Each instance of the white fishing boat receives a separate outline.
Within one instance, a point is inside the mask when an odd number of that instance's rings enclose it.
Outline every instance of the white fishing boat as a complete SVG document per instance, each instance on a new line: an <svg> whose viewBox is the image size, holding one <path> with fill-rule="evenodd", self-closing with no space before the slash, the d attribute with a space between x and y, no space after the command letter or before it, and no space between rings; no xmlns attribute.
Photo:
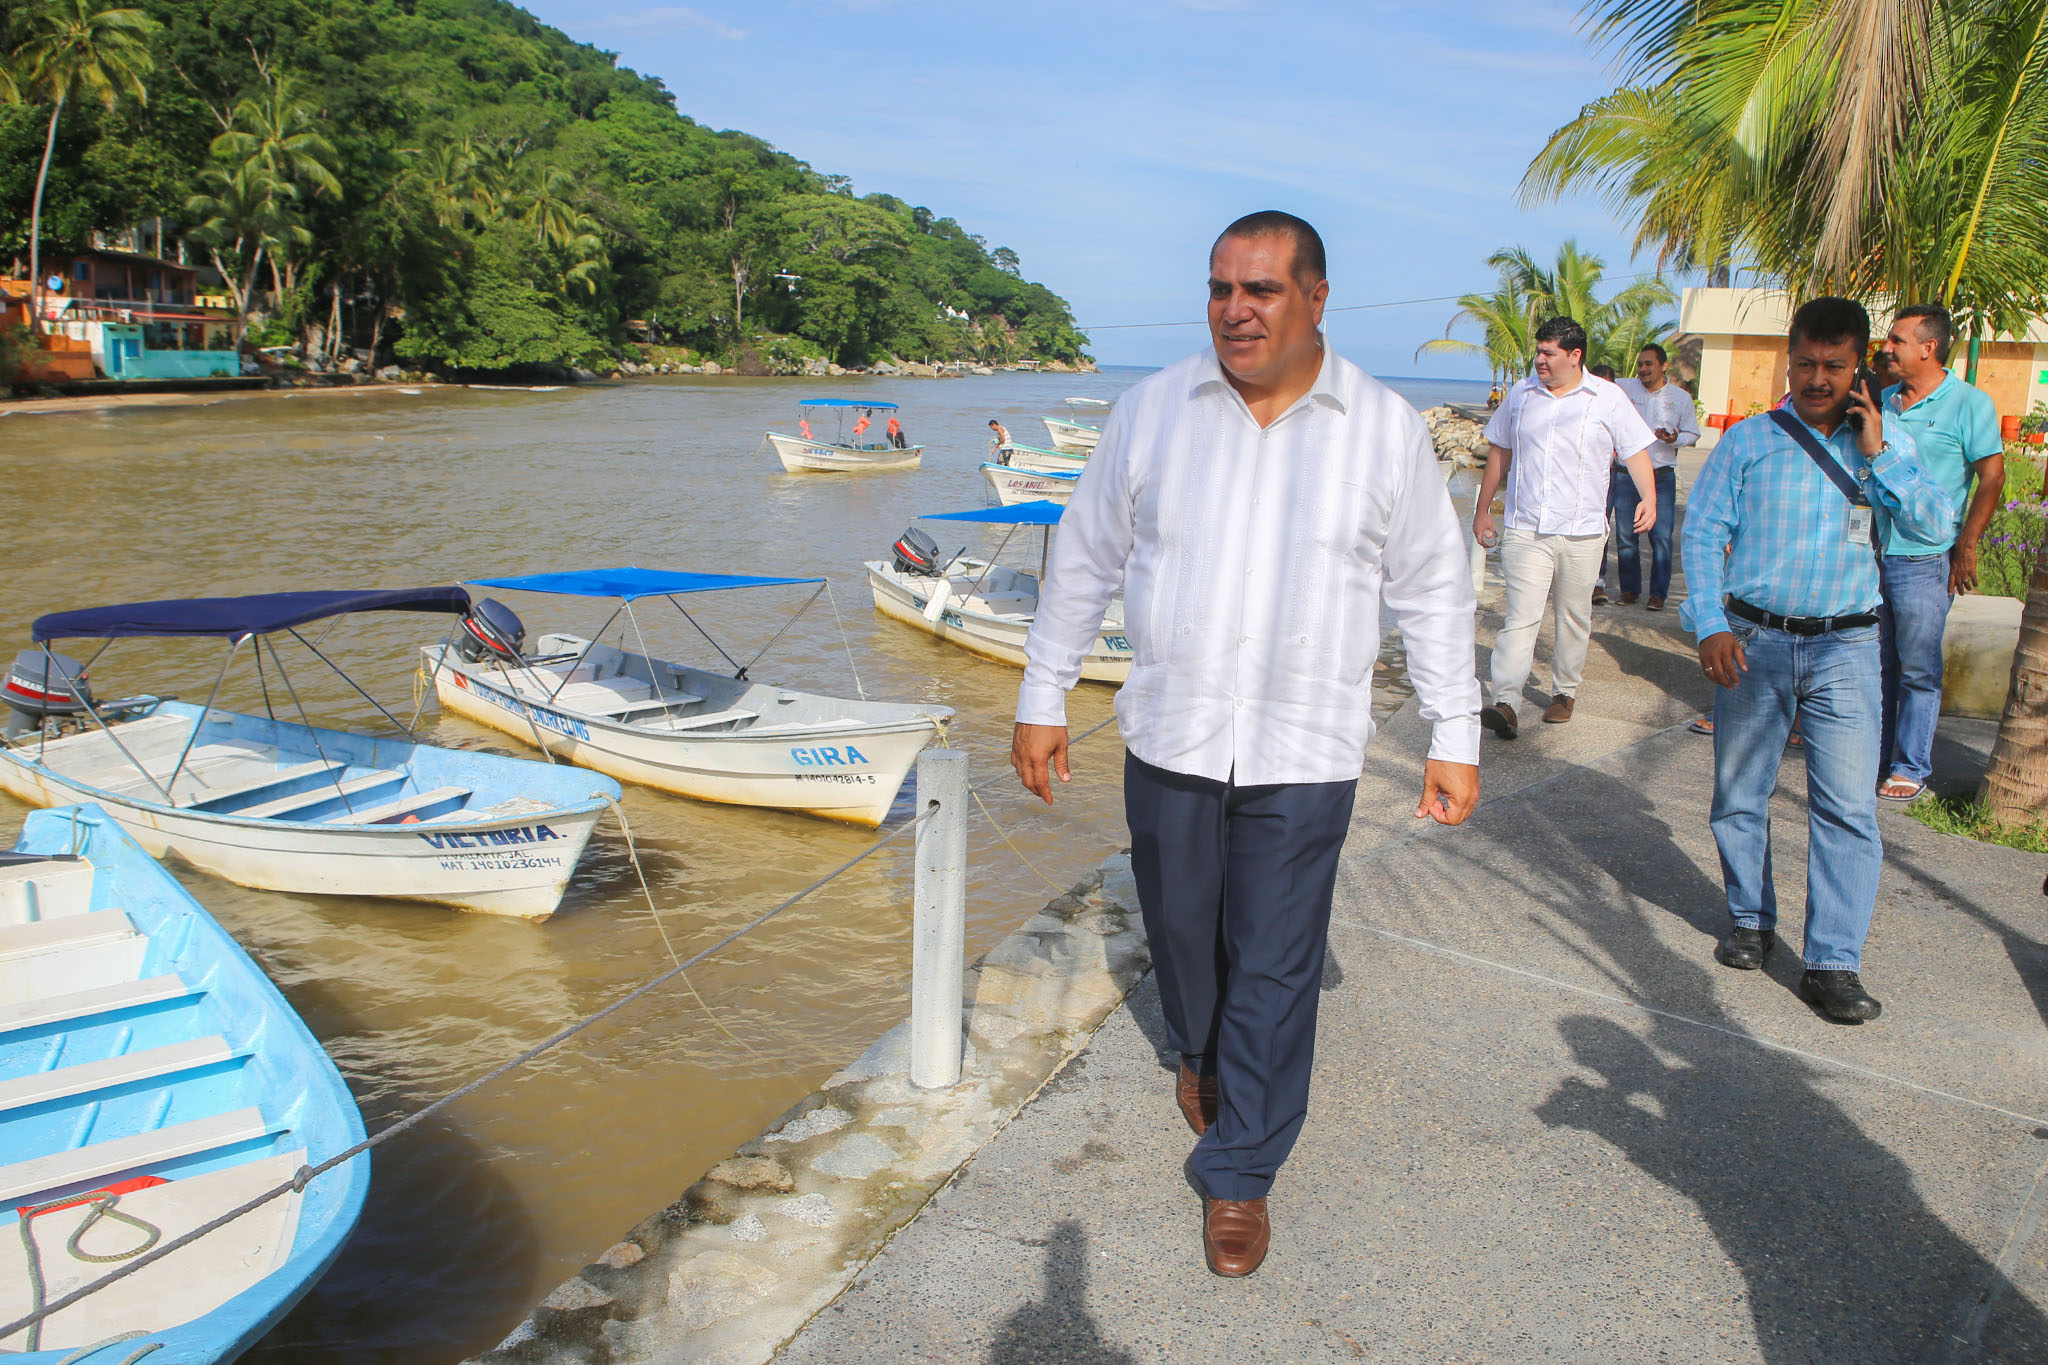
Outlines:
<svg viewBox="0 0 2048 1365"><path fill-rule="evenodd" d="M1047 416L1041 419L1056 450L1084 454L1093 452L1102 434L1100 428L1086 423Z"/></svg>
<svg viewBox="0 0 2048 1365"><path fill-rule="evenodd" d="M997 506L1010 506L1033 501L1048 501L1063 505L1068 501L1079 476L1078 472L1044 472L1022 469L990 461L979 467Z"/></svg>
<svg viewBox="0 0 2048 1365"><path fill-rule="evenodd" d="M621 790L610 778L533 761L312 726L271 636L286 633L328 663L297 627L333 616L375 610L466 612L470 599L460 587L398 591L308 592L132 604L47 615L32 627L40 649L22 652L3 689L12 716L0 746L0 788L35 806L97 803L153 856L168 856L239 884L270 890L424 900L479 911L543 920L556 909L594 825ZM198 706L151 696L95 701L84 665L49 650L53 640L132 636L223 638L228 650L206 702ZM270 655L263 716L215 709L221 686L244 644ZM279 720L271 691L282 688L301 720ZM401 732L411 730L377 707Z"/></svg>
<svg viewBox="0 0 2048 1365"><path fill-rule="evenodd" d="M1040 526L1048 537L1064 509L1061 505L1047 501L974 511L931 515L920 520L996 524L1012 528L995 554L985 559L959 553L944 557L930 537L912 527L894 544L892 561L870 561L866 566L877 611L989 660L1022 668L1025 661L1024 646L1037 607L1040 577L996 562L1018 527ZM1082 662L1081 679L1119 684L1128 678L1134 655L1123 625L1123 602L1120 597L1109 603L1098 639Z"/></svg>
<svg viewBox="0 0 2048 1365"><path fill-rule="evenodd" d="M30 814L14 851L0 856L0 1223L11 1256L0 1262L0 1323L46 1314L28 1327L0 1337L0 1356L11 1362L231 1362L268 1332L333 1263L357 1222L370 1182L370 1157L364 1152L140 1269L130 1263L349 1151L365 1137L360 1113L332 1060L260 968L190 894L99 809L76 807Z"/></svg>
<svg viewBox="0 0 2048 1365"><path fill-rule="evenodd" d="M1077 474L1089 457L1089 452L1061 451L1012 442L995 447L993 463L1028 472Z"/></svg>
<svg viewBox="0 0 2048 1365"><path fill-rule="evenodd" d="M898 404L871 400L815 399L799 403L798 435L768 432L766 439L787 472L846 472L914 468L920 465L923 446L902 443L902 437L864 441L877 414L888 414L892 420ZM812 430L814 419L822 427L829 419L835 427L830 440ZM853 419L850 429L847 424L850 415Z"/></svg>
<svg viewBox="0 0 2048 1365"><path fill-rule="evenodd" d="M526 654L524 626L508 607L490 598L477 602L449 641L424 650L424 668L444 709L542 748L555 758L658 789L705 801L782 809L873 827L882 821L919 752L942 732L951 708L837 698L750 680L747 674L760 655L741 665L712 640L732 672L720 672L673 663L650 653L632 607L647 598L664 598L702 631L678 599L689 594L794 585L817 586L776 638L825 590L825 579L747 577L622 568L476 580L471 586L616 601L620 604L593 638L563 633L541 634ZM620 625L621 645L601 642L615 621Z"/></svg>

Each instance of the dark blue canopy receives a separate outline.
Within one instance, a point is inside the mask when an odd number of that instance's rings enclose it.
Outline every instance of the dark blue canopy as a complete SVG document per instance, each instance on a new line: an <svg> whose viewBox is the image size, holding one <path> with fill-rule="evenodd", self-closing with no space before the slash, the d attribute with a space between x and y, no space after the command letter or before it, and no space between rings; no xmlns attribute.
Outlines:
<svg viewBox="0 0 2048 1365"><path fill-rule="evenodd" d="M1065 505L1046 500L1038 500L1009 506L943 514L928 514L919 519L1018 525L1051 526L1059 522Z"/></svg>
<svg viewBox="0 0 2048 1365"><path fill-rule="evenodd" d="M800 407L819 408L838 408L880 410L896 410L899 405L893 402L829 398L823 399L800 400Z"/></svg>
<svg viewBox="0 0 2048 1365"><path fill-rule="evenodd" d="M125 604L46 614L34 622L31 635L39 643L62 638L171 637L224 637L237 639L284 630L328 617L367 611L392 610L461 613L469 608L469 595L460 587L436 587L399 590L340 590L287 592L234 597L199 598Z"/></svg>
<svg viewBox="0 0 2048 1365"><path fill-rule="evenodd" d="M469 581L473 586L587 597L614 598L632 601L645 597L756 587L822 583L822 578L763 577L694 573L626 567L613 569L570 571Z"/></svg>

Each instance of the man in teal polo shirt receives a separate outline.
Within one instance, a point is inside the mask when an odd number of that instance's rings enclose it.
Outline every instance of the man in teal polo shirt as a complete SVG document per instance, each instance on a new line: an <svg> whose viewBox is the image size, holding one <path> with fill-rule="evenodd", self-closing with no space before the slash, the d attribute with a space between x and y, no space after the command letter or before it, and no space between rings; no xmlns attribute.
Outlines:
<svg viewBox="0 0 2048 1365"><path fill-rule="evenodd" d="M1946 535L1922 541L1895 524L1885 527L1881 571L1883 602L1879 609L1882 667L1881 798L1909 802L1922 792L1931 774L1931 748L1940 708L1943 673L1942 639L1952 596L1972 590L1977 580L1978 543L2001 498L2004 483L2003 446L1997 412L1989 395L1946 372L1954 335L1950 314L1941 305L1921 304L1899 311L1881 349L1900 381L1883 392L1885 419L1908 430L1927 475L1947 492L1959 516Z"/></svg>

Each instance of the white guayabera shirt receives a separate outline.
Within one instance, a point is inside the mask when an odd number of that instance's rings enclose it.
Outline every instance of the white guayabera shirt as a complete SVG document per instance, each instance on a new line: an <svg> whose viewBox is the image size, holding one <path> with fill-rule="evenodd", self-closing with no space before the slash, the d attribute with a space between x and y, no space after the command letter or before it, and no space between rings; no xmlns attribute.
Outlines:
<svg viewBox="0 0 2048 1365"><path fill-rule="evenodd" d="M1604 534L1613 465L1647 449L1655 436L1617 385L1585 372L1579 385L1562 394L1553 394L1533 375L1514 385L1485 428L1484 440L1511 452L1505 491L1505 528L1544 534L1583 536Z"/></svg>
<svg viewBox="0 0 2048 1365"><path fill-rule="evenodd" d="M1637 379L1624 376L1616 384L1628 398L1653 434L1649 448L1654 468L1676 467L1678 447L1696 445L1700 435L1693 396L1681 386L1668 380L1661 388L1653 393ZM1678 438L1674 443L1653 438L1655 430L1672 430Z"/></svg>
<svg viewBox="0 0 2048 1365"><path fill-rule="evenodd" d="M1477 764L1481 697L1474 666L1474 595L1460 529L1424 423L1406 400L1327 349L1314 388L1263 431L1209 350L1174 365L1137 385L1119 400L1062 516L1030 637L1017 719L1031 724L1064 725L1066 696L1120 584L1135 665L1115 704L1125 743L1139 759L1165 770L1243 785L1345 781L1357 778L1374 727L1370 712L1382 601L1400 627L1422 716L1435 724L1431 758Z"/></svg>

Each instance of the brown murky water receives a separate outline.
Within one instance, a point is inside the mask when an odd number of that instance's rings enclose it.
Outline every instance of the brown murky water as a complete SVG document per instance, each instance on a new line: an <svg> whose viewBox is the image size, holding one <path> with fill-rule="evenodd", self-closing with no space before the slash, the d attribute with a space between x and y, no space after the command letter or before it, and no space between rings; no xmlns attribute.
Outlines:
<svg viewBox="0 0 2048 1365"><path fill-rule="evenodd" d="M910 438L928 443L923 470L849 477L785 475L761 444L762 430L791 423L798 383L687 378L539 393L445 390L266 395L200 406L6 417L0 439L15 513L0 609L0 647L26 646L29 621L45 611L156 597L352 586L402 586L539 570L624 564L830 578L854 662L871 697L942 702L959 712L950 733L982 780L1003 770L1017 676L874 615L861 572L915 514L980 506L988 417L1029 441L1065 395L1111 398L1141 375L830 381L829 393L900 401ZM447 1362L495 1343L549 1289L855 1055L907 1010L910 847L907 837L653 997L376 1152L371 1196L353 1240L329 1276L248 1359L297 1362ZM282 988L341 1067L373 1132L627 990L680 954L695 952L868 846L871 833L795 815L703 805L627 786L625 804L660 916L649 916L616 824L601 825L559 915L542 925L377 899L296 897L180 874ZM985 798L1017 848L980 818L970 826L969 953L979 953L1124 842L1114 728L1075 752L1076 779L1049 813L1006 786ZM413 661L440 623L399 614L342 621L322 647L402 718L413 708ZM202 698L219 663L218 645L119 641L93 668L102 695L149 690ZM753 673L803 690L853 692L835 614L821 600ZM763 645L808 590L788 588L705 599L699 619L730 648ZM287 642L285 658L314 720L367 730L388 725L343 684ZM607 604L521 598L528 630L595 630ZM716 658L679 619L649 609L640 619L656 652L702 664ZM437 713L428 706L423 737L533 757L510 738ZM1070 705L1076 731L1110 716L1111 691L1084 684ZM223 692L223 705L256 709L255 677L244 667ZM17 825L23 808L0 795L0 825Z"/></svg>

